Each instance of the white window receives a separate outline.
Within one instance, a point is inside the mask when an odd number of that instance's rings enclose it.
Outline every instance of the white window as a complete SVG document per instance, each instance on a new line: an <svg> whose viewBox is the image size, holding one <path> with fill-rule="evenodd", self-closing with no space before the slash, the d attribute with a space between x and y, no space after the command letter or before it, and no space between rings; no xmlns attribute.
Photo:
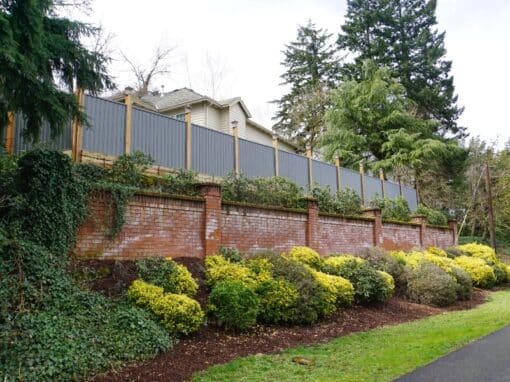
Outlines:
<svg viewBox="0 0 510 382"><path fill-rule="evenodd" d="M184 122L185 118L185 113L180 113L175 115L174 114L174 118L178 119L179 120L183 120Z"/></svg>

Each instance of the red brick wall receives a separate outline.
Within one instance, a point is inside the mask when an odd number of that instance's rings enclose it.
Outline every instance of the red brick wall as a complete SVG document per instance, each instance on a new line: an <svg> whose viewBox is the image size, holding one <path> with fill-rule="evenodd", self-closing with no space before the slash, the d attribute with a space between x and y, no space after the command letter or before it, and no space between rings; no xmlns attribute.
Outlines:
<svg viewBox="0 0 510 382"><path fill-rule="evenodd" d="M354 252L359 249L365 247L369 247L374 245L373 230L374 221L361 219L357 220L320 215L318 222L318 231L317 248L315 248L320 254L343 253Z"/></svg>
<svg viewBox="0 0 510 382"><path fill-rule="evenodd" d="M222 246L235 247L242 251L253 251L265 249L269 249L277 251L287 251L292 247L298 245L307 245L306 240L306 232L307 214L295 212L230 205L222 205Z"/></svg>
<svg viewBox="0 0 510 382"><path fill-rule="evenodd" d="M420 226L407 224L403 224L384 222L382 231L383 241L383 248L390 250L397 249L402 249L407 250L413 248L420 248Z"/></svg>
<svg viewBox="0 0 510 382"><path fill-rule="evenodd" d="M127 259L152 256L191 257L201 257L215 252L220 245L238 248L242 251L254 251L266 249L285 251L296 245L308 245L322 254L355 252L358 248L373 246L376 239L385 249L408 249L420 246L420 234L422 226L414 224L399 224L387 222L374 226L381 214L372 212L372 218L347 218L317 213L314 203L310 203L308 211L298 211L264 208L235 204L221 204L218 186L210 185L202 190L203 198L179 199L161 196L137 195L132 198L127 208L124 225L119 235L112 241L108 236L109 223L107 217L113 215L109 209L109 194L98 194L90 199L90 216L79 231L75 254L84 257ZM454 223L450 228L424 227L423 245L446 247L454 244Z"/></svg>
<svg viewBox="0 0 510 382"><path fill-rule="evenodd" d="M453 245L453 234L451 229L447 228L427 227L426 231L425 240L424 246L427 247L431 246L442 247L447 247Z"/></svg>
<svg viewBox="0 0 510 382"><path fill-rule="evenodd" d="M134 196L129 203L125 216L125 223L119 235L111 241L108 236L109 223L105 220L105 216L109 211L109 195L102 194L92 198L90 202L90 216L79 231L77 244L74 251L77 255L87 257L124 259L155 256L176 257L181 256L200 257L204 254L203 239L204 233L203 202L190 200L180 200L162 197L139 195Z"/></svg>

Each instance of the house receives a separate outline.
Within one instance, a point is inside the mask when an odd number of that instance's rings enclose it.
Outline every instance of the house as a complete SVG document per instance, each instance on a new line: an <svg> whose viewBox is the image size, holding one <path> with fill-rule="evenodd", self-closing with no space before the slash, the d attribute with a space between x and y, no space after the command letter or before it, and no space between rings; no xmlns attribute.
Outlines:
<svg viewBox="0 0 510 382"><path fill-rule="evenodd" d="M240 138L266 145L271 146L275 133L252 120L252 115L241 98L237 97L221 100L216 100L187 88L181 88L166 93L152 92L139 98L135 96L133 102L134 106L146 109L179 119L184 119L185 108L190 107L191 123L227 133L232 135L232 121L238 121L238 133ZM278 136L279 148L294 153L297 149L296 145ZM122 101L129 92L129 88L111 97L114 101Z"/></svg>

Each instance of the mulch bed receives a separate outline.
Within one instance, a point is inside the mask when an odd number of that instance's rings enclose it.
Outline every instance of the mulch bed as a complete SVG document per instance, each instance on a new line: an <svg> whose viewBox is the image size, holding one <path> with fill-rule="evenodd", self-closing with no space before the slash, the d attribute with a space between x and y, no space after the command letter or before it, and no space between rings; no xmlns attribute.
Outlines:
<svg viewBox="0 0 510 382"><path fill-rule="evenodd" d="M387 325L393 325L453 310L469 309L484 302L488 293L481 290L475 290L473 297L470 301L461 301L447 308L438 308L412 303L398 297L392 298L387 304L374 306L355 306L337 313L311 326L295 326L291 327L273 326L258 326L242 334L227 332L214 326L205 326L197 333L182 339L169 351L147 361L135 364L94 377L91 381L164 381L168 382L189 380L193 373L203 370L213 365L225 363L239 357L258 354L278 353L285 349L302 345L310 345L322 343L334 338ZM116 295L120 284L127 284L133 277L132 263L125 262L120 280L114 279L120 276L114 272L107 278L95 282L93 289L109 295ZM188 259L177 259L175 260L184 263L199 280L203 280L203 264L200 260ZM197 298L202 304L206 299L205 287L201 285ZM110 289L116 286L115 293ZM89 261L88 266L94 266Z"/></svg>

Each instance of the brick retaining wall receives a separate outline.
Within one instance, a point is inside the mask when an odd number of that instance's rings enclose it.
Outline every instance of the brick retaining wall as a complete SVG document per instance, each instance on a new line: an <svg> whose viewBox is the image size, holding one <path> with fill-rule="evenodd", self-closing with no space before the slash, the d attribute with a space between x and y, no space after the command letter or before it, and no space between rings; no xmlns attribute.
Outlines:
<svg viewBox="0 0 510 382"><path fill-rule="evenodd" d="M237 203L221 203L220 190L217 185L210 184L202 186L202 197L184 198L145 194L137 194L129 202L125 216L125 223L119 235L114 239L109 239L108 230L111 211L110 195L103 193L94 194L90 199L90 215L79 231L77 243L73 252L80 257L111 259L129 259L153 256L188 257L202 257L213 253L221 246L235 247L246 252L267 249L278 251L285 251L296 245L308 245L322 254L354 252L359 249L376 245L389 249L405 249L424 247L431 245L445 247L454 244L456 233L456 222L451 222L448 228L426 226L422 217L415 217L413 223L382 222L379 210L368 210L365 217L345 217L319 213L315 201L310 201L307 210L274 209Z"/></svg>

